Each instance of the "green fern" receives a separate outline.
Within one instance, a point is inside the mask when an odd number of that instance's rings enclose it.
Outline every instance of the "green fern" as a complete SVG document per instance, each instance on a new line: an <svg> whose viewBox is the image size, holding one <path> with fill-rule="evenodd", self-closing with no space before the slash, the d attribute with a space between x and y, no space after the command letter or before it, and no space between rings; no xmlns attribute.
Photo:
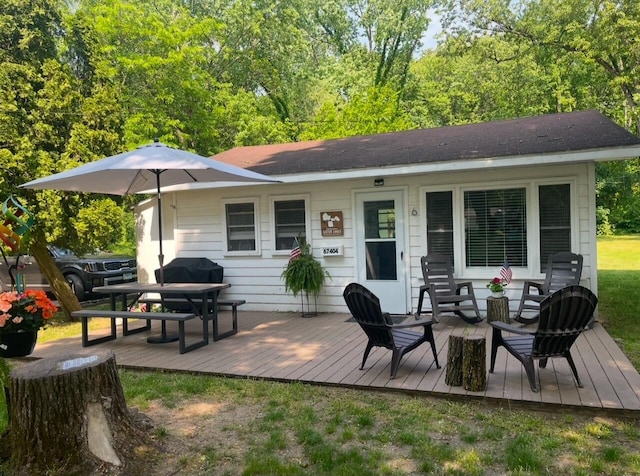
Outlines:
<svg viewBox="0 0 640 476"><path fill-rule="evenodd" d="M285 282L285 290L292 292L295 297L301 292L315 296L319 294L326 281L326 278L330 278L329 274L313 256L310 250L309 244L304 243L301 247L301 255L289 261L281 276Z"/></svg>

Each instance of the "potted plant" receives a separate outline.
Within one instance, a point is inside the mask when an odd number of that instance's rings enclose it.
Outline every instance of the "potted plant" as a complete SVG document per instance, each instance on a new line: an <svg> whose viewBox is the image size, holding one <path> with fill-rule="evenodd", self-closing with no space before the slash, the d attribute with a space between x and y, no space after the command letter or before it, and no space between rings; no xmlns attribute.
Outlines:
<svg viewBox="0 0 640 476"><path fill-rule="evenodd" d="M325 283L326 278L330 277L328 272L324 269L319 261L314 258L309 245L306 243L302 243L299 254L293 253L281 276L285 282L285 290L293 293L294 297L303 292L307 299L307 309L309 312L309 294L313 295L315 301ZM302 317L314 315L316 313L304 312L304 300L302 306Z"/></svg>
<svg viewBox="0 0 640 476"><path fill-rule="evenodd" d="M503 297L507 283L505 280L498 277L494 277L487 285L487 287L491 292L492 297L496 298Z"/></svg>
<svg viewBox="0 0 640 476"><path fill-rule="evenodd" d="M47 325L49 319L53 317L57 311L57 306L49 299L44 291L38 290L27 290L22 293L11 291L0 294L0 357L18 357L29 355L34 349L38 331Z"/></svg>

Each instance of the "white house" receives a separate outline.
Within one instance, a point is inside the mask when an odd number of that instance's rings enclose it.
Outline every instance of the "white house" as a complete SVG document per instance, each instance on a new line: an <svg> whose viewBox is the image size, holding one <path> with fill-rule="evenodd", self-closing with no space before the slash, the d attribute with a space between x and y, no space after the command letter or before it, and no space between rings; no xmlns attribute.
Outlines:
<svg viewBox="0 0 640 476"><path fill-rule="evenodd" d="M640 157L640 139L594 110L511 120L329 140L237 148L215 155L215 159L281 179L281 184L198 184L166 191L163 198L165 264L175 257L206 257L224 267L225 280L231 284L225 297L246 299L245 310L300 311L300 300L285 292L281 274L288 260L294 236L303 235L331 277L316 303L320 312L347 312L341 293L348 282L359 281L379 296L384 310L395 313L415 312L421 280L420 257L432 251L452 255L456 279L471 280L482 307L488 292L485 285L497 274L506 256L515 276L508 289L512 309L517 306L523 280L542 279L548 254L566 249L584 255L582 284L597 292L596 243L595 162ZM153 282L153 271L157 266L156 199L151 199L137 207L139 280Z"/></svg>

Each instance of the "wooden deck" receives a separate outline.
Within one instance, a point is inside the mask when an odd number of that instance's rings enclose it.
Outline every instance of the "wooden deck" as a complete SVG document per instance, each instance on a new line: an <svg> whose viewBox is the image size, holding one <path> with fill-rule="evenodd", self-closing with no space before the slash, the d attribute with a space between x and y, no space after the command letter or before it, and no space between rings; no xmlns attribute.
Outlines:
<svg viewBox="0 0 640 476"><path fill-rule="evenodd" d="M117 364L121 367L195 372L207 374L336 385L367 389L382 389L417 393L431 396L462 399L477 398L513 406L521 405L547 409L557 407L590 410L640 418L640 375L600 324L580 336L572 351L584 388L577 388L567 362L563 359L551 359L546 369L538 369L541 392L532 392L521 364L503 349L499 349L495 373L489 374L487 389L483 392L470 392L461 387L452 387L444 383L448 336L453 331L485 335L487 339L487 370L489 366L491 328L484 322L476 326L466 324L458 317L444 317L434 327L440 370L434 366L429 345L423 345L404 357L395 380L389 378L391 353L384 349L373 349L364 370L358 370L367 340L360 327L345 314L322 314L312 318L302 318L296 313L239 312L239 333L182 355L178 354L178 343L147 344L147 333L123 337L119 328L117 340L82 349L80 337L38 345L32 357L43 358L57 354L79 351L89 353L95 348L109 348L115 353ZM195 340L200 324L197 319L187 325ZM230 319L230 311L220 314L222 332ZM154 323L152 334L159 333L159 323Z"/></svg>

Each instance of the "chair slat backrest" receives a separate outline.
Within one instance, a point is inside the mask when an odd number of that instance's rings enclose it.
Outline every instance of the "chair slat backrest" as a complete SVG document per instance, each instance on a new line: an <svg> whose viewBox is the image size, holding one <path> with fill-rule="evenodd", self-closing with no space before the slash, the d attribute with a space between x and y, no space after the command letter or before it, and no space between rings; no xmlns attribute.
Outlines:
<svg viewBox="0 0 640 476"><path fill-rule="evenodd" d="M534 335L533 356L538 357L550 357L563 355L573 344L581 332L587 329L598 302L598 298L588 289L579 285L574 285L562 288L543 300L540 306L540 316L537 330Z"/></svg>
<svg viewBox="0 0 640 476"><path fill-rule="evenodd" d="M583 264L583 259L582 255L570 252L559 252L549 256L546 273L546 277L543 286L543 290L545 294L550 294L567 286L578 285L580 281Z"/></svg>
<svg viewBox="0 0 640 476"><path fill-rule="evenodd" d="M369 338L373 345L389 348L393 348L393 337L391 331L391 323L387 315L382 312L379 300L373 293L363 286L357 283L350 283L343 292L343 296L348 307L352 315L356 321L362 328Z"/></svg>
<svg viewBox="0 0 640 476"><path fill-rule="evenodd" d="M454 294L457 286L453 277L453 267L450 257L444 255L434 254L430 254L421 258L421 265L423 277L426 285L434 285L435 291L440 294Z"/></svg>

